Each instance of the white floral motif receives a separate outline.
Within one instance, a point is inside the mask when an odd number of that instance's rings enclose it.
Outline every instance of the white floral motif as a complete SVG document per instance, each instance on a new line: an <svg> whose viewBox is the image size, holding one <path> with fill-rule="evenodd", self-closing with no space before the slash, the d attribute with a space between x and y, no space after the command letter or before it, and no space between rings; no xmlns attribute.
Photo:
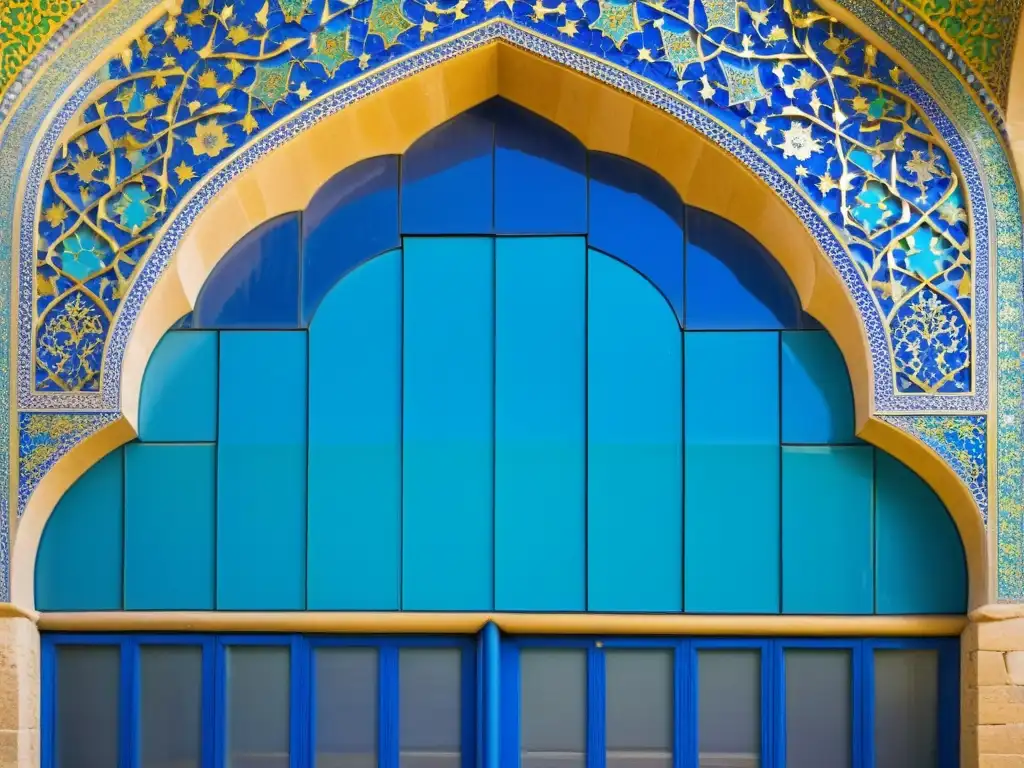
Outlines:
<svg viewBox="0 0 1024 768"><path fill-rule="evenodd" d="M811 126L794 122L783 133L783 141L780 147L783 152L783 156L787 158L792 157L800 161L809 160L812 155L823 151L823 147L820 141L812 137Z"/></svg>

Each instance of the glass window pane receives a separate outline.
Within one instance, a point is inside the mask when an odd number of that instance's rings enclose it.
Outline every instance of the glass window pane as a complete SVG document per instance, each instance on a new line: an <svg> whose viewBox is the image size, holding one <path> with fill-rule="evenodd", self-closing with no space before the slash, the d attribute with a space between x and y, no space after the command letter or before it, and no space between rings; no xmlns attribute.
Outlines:
<svg viewBox="0 0 1024 768"><path fill-rule="evenodd" d="M227 760L228 768L289 768L290 685L290 649L286 646L263 647L253 646L232 646L227 651Z"/></svg>
<svg viewBox="0 0 1024 768"><path fill-rule="evenodd" d="M401 768L459 768L461 761L461 650L452 648L404 648L399 650L399 739Z"/></svg>
<svg viewBox="0 0 1024 768"><path fill-rule="evenodd" d="M672 768L674 723L674 652L669 649L615 650L605 652L606 700L606 768Z"/></svg>
<svg viewBox="0 0 1024 768"><path fill-rule="evenodd" d="M120 670L120 646L59 646L56 655L56 755L58 768L107 768L118 765L118 714Z"/></svg>
<svg viewBox="0 0 1024 768"><path fill-rule="evenodd" d="M875 736L876 768L929 768L938 764L937 732L938 706L938 652L933 650L881 650L875 652Z"/></svg>
<svg viewBox="0 0 1024 768"><path fill-rule="evenodd" d="M584 649L524 649L521 654L521 768L584 768L586 755L587 655Z"/></svg>
<svg viewBox="0 0 1024 768"><path fill-rule="evenodd" d="M379 702L378 689L378 654L375 648L320 648L315 651L316 721L315 765L319 768L372 768L377 765L378 717Z"/></svg>
<svg viewBox="0 0 1024 768"><path fill-rule="evenodd" d="M142 646L141 651L141 695L139 719L141 760L143 768L191 768L200 766L202 729L202 647L184 646Z"/></svg>
<svg viewBox="0 0 1024 768"><path fill-rule="evenodd" d="M786 709L786 768L819 768L824 765L834 768L850 768L852 760L852 672L850 652L845 650L818 650L801 649L785 651Z"/></svg>
<svg viewBox="0 0 1024 768"><path fill-rule="evenodd" d="M698 652L698 716L699 768L756 768L760 765L761 739L760 726L761 692L760 652L755 650L703 650Z"/></svg>

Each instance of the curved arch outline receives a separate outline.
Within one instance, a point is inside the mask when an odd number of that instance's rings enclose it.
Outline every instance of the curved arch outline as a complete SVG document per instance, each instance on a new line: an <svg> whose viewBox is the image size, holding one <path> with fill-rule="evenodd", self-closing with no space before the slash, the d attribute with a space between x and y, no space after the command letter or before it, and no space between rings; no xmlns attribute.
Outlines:
<svg viewBox="0 0 1024 768"><path fill-rule="evenodd" d="M322 119L271 153L263 154L257 145L233 177L206 185L184 208L202 208L190 225L174 220L130 293L142 308L134 325L121 314L117 330L125 341L120 389L121 419L80 442L56 463L29 498L11 551L12 602L30 611L34 604L34 566L41 533L59 497L83 472L106 453L134 436L138 419L139 393L146 364L161 335L192 307L206 278L235 242L257 226L277 215L303 209L330 176L359 161L375 155L400 154L428 130L494 96L503 96L571 132L589 149L625 156L667 179L684 201L734 222L754 237L780 262L806 309L830 332L843 353L853 386L858 434L906 463L937 491L957 525L967 558L971 609L988 602L988 553L984 523L968 488L931 448L872 414L872 354L879 346L869 344L857 307L820 245L780 193L727 152L672 115L599 81L499 39L491 40L403 79Z"/></svg>

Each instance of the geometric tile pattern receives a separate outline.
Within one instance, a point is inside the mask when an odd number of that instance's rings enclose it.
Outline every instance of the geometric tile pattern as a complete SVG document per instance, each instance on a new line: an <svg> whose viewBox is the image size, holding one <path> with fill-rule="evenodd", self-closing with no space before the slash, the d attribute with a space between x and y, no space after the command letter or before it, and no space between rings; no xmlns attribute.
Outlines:
<svg viewBox="0 0 1024 768"><path fill-rule="evenodd" d="M139 266L176 203L215 167L286 116L322 94L406 55L495 19L504 19L629 71L677 99L699 107L776 165L845 245L891 346L894 389L905 394L959 394L971 392L976 283L966 188L946 147L918 107L898 90L903 73L880 52L805 0L783 5L760 0L579 1L571 3L464 0L422 4L413 0L365 0L351 5L341 0L187 0L181 12L156 22L105 68L103 95L84 106L83 119L45 173L34 247L37 265L32 282L34 368L28 385L35 392L97 392L101 387L104 350L114 317Z"/></svg>

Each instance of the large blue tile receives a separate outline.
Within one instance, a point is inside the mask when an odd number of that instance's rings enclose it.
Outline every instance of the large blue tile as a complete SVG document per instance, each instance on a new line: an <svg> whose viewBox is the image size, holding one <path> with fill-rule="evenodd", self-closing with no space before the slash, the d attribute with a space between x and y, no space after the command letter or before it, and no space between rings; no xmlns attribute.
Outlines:
<svg viewBox="0 0 1024 768"><path fill-rule="evenodd" d="M436 128L414 143L402 157L401 222L402 233L408 235L437 234L485 234L493 232L494 198L493 166L494 126L488 115L475 110L456 117Z"/></svg>
<svg viewBox="0 0 1024 768"><path fill-rule="evenodd" d="M628 266L592 250L589 258L588 337L588 609L594 611L679 611L682 607L682 468L681 335L671 306L653 286Z"/></svg>
<svg viewBox="0 0 1024 768"><path fill-rule="evenodd" d="M44 611L76 611L119 610L123 609L124 492L123 449L118 449L99 461L71 486L53 510L42 535L35 569L36 609Z"/></svg>
<svg viewBox="0 0 1024 768"><path fill-rule="evenodd" d="M496 243L495 484L495 609L515 611L577 611L586 609L585 531L586 527L586 245L583 237L558 238L500 238Z"/></svg>
<svg viewBox="0 0 1024 768"><path fill-rule="evenodd" d="M382 156L364 160L335 175L318 191L303 213L302 290L302 316L304 325L309 323L322 299L343 276L367 259L399 247L399 156Z"/></svg>
<svg viewBox="0 0 1024 768"><path fill-rule="evenodd" d="M214 445L179 445L134 443L125 447L125 609L130 610L211 610L215 608L215 471L216 451Z"/></svg>
<svg viewBox="0 0 1024 768"><path fill-rule="evenodd" d="M217 472L217 608L223 610L300 610L305 607L307 406L306 357L307 345L306 332L238 332L221 334L219 426Z"/></svg>
<svg viewBox="0 0 1024 768"><path fill-rule="evenodd" d="M148 442L211 442L216 439L217 423L217 372L218 340L215 331L168 331L159 342L148 363L141 387L139 407L139 439Z"/></svg>
<svg viewBox="0 0 1024 768"><path fill-rule="evenodd" d="M310 610L399 610L401 589L402 423L402 253L395 250L357 268L332 289L323 302L309 329L309 433L307 605Z"/></svg>
<svg viewBox="0 0 1024 768"><path fill-rule="evenodd" d="M782 439L784 443L811 444L855 443L853 394L843 356L831 338L825 331L800 331L782 333Z"/></svg>
<svg viewBox="0 0 1024 768"><path fill-rule="evenodd" d="M649 279L666 297L682 324L683 318L683 204L675 190L667 181L652 171L626 158L599 152L590 152L588 156L589 188L589 245L625 262Z"/></svg>
<svg viewBox="0 0 1024 768"><path fill-rule="evenodd" d="M209 275L199 295L193 314L193 327L207 329L283 329L299 327L299 281L300 215L291 212L271 220L249 233L226 254Z"/></svg>

